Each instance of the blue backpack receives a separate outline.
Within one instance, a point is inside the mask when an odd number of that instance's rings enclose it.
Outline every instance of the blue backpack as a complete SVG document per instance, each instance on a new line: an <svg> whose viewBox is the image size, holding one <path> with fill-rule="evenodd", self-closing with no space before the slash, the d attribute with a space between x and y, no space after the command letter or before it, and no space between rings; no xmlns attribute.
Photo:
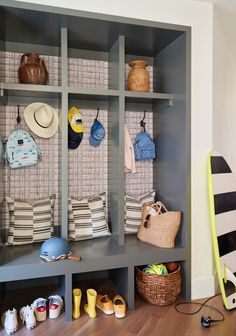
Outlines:
<svg viewBox="0 0 236 336"><path fill-rule="evenodd" d="M41 153L31 135L27 131L20 129L18 129L11 132L8 137L6 144L5 155L5 160L9 167L13 169L36 164L41 158Z"/></svg>
<svg viewBox="0 0 236 336"><path fill-rule="evenodd" d="M156 155L155 154L155 145L150 135L150 134L145 131L142 131L136 135L134 146L135 158L136 161L143 160L151 160L155 159Z"/></svg>

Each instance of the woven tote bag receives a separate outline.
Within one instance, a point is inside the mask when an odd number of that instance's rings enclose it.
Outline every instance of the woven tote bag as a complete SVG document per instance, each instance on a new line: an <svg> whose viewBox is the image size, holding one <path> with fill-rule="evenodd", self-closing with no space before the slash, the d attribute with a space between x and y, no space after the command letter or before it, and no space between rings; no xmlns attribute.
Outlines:
<svg viewBox="0 0 236 336"><path fill-rule="evenodd" d="M157 202L152 205L144 205L142 209L142 222L139 228L137 235L138 239L145 242L159 247L166 248L173 248L175 245L175 239L179 229L181 217L181 211L168 211L164 205L160 202ZM155 216L150 214L151 209L154 209L156 212Z"/></svg>

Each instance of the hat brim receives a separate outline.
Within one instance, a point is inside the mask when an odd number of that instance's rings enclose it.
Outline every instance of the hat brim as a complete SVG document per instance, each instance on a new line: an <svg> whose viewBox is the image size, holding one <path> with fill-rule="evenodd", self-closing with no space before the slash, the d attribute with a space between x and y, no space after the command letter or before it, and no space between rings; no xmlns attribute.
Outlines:
<svg viewBox="0 0 236 336"><path fill-rule="evenodd" d="M73 131L69 123L68 125L68 148L71 149L75 149L79 146L81 142L83 137L83 133L77 133Z"/></svg>
<svg viewBox="0 0 236 336"><path fill-rule="evenodd" d="M55 135L58 129L58 117L57 113L54 108L44 103L38 102L34 103L32 103L27 106L24 111L24 118L27 125L31 131L40 137L45 138L49 138ZM53 114L53 118L52 122L49 127L45 128L44 128L37 124L37 123L34 117L34 113L37 109L41 107L43 105L44 105L48 107L52 110Z"/></svg>
<svg viewBox="0 0 236 336"><path fill-rule="evenodd" d="M82 140L82 137L81 140L78 142L74 142L68 139L68 149L72 149L73 150L78 148Z"/></svg>

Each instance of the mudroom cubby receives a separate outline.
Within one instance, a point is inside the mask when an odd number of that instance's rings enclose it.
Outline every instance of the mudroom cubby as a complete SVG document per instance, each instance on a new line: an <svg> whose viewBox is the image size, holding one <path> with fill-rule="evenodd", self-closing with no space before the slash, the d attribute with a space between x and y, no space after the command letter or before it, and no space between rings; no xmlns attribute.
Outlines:
<svg viewBox="0 0 236 336"><path fill-rule="evenodd" d="M128 268L123 268L105 269L104 270L84 273L73 274L72 279L72 288L80 288L82 292L82 298L86 303L86 289L92 288L96 290L98 294L108 294L111 298L118 294L123 295L121 296L127 297L128 290L127 286L129 278ZM126 286L123 285L126 284Z"/></svg>
<svg viewBox="0 0 236 336"><path fill-rule="evenodd" d="M35 166L12 170L1 162L0 179L1 219L0 224L1 239L0 254L0 282L56 277L60 277L60 284L65 302L65 316L67 320L72 320L72 290L76 279L80 279L81 274L94 278L105 272L125 298L130 309L134 309L135 287L135 266L162 261L177 261L181 263L183 279L182 296L190 298L191 289L190 190L190 142L191 138L190 119L190 47L191 31L189 27L110 16L6 0L1 0L0 15L2 24L0 29L0 131L3 141L15 126L18 104L23 128L27 128L24 119L24 110L29 103L40 102L48 104L56 110L59 118L59 126L55 136L49 139L35 138L42 152L42 161ZM9 226L5 197L9 195L19 198L45 197L53 193L57 194L54 220L57 235L68 239L68 197L78 198L95 195L106 191L106 213L111 235L87 240L69 242L72 254L82 257L81 262L65 260L52 263L42 262L39 257L40 244L13 246L4 245ZM141 194L155 188L157 199L163 201L170 210L180 210L182 214L181 226L174 249L163 249L139 241L135 235L124 235L124 194ZM124 124L128 124L132 137L141 130L139 123L142 118L146 110L146 128L155 141L157 156L153 162L137 163L138 173L131 175L124 174ZM21 54L34 51L44 58L49 75L49 85L20 84L17 75ZM149 64L150 92L133 92L127 90L128 63L135 59L146 59ZM68 150L68 109L73 106L78 107L83 116L84 128L83 140L76 150ZM93 148L89 143L90 130L99 108L99 118L107 133L99 147Z"/></svg>

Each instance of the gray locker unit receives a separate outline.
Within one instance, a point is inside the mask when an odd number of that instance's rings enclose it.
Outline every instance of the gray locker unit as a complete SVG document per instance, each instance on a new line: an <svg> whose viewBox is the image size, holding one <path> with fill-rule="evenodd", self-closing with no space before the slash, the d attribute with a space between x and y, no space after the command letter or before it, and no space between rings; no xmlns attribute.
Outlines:
<svg viewBox="0 0 236 336"><path fill-rule="evenodd" d="M190 166L191 117L190 102L190 86L191 82L190 71L191 29L187 27L72 10L17 2L10 0L1 0L0 5L0 43L1 51L24 53L30 51L34 51L44 55L59 56L59 76L58 85L32 85L6 82L1 76L0 95L2 105L14 106L18 104L24 106L31 102L39 100L59 107L60 119L59 135L60 139L59 149L59 166L60 172L58 182L59 212L58 233L67 239L68 231L67 208L68 186L67 114L69 106L76 102L82 107L108 109L108 175L107 180L109 212L109 221L112 233L111 237L70 243L72 253L83 257L80 263L66 260L53 263L42 263L39 258L40 244L17 246L5 246L1 243L0 266L0 283L12 281L52 277L59 277L65 300L65 315L67 320L72 320L72 281L75 274L88 273L91 278L94 272L105 270L128 302L129 309L134 309L135 285L135 267L149 263L176 261L181 263L183 280L182 294L186 299L191 297L191 280L190 193L191 189ZM157 146L157 158L153 164L153 186L157 191L157 195L169 209L182 210L182 220L175 247L171 249L158 248L141 242L133 235L124 235L124 205L125 185L124 162L124 127L126 111L143 111L144 109L153 113L153 136ZM72 57L79 57L83 59L94 59L108 62L108 83L106 88L70 86L68 79L69 73L67 60ZM153 92L143 93L127 91L125 85L125 64L134 58L146 58L153 67ZM1 202L5 198L3 169L1 165L0 180ZM0 226L2 234L1 241L4 241L7 225L2 218Z"/></svg>

